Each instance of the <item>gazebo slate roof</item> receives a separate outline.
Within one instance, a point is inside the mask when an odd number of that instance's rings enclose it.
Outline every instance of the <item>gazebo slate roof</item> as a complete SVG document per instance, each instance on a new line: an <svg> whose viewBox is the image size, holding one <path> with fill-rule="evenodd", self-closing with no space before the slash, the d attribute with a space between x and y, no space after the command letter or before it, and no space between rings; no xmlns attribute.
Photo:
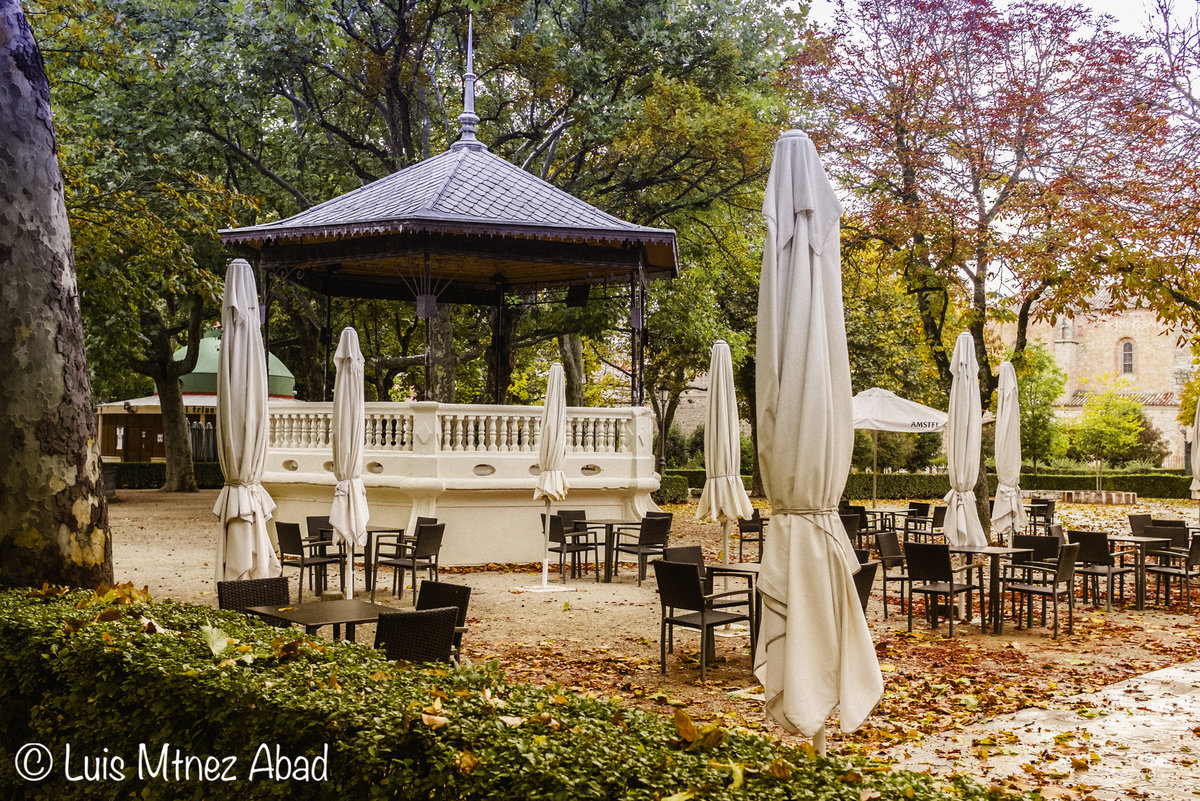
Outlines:
<svg viewBox="0 0 1200 801"><path fill-rule="evenodd" d="M480 142L463 139L441 154L283 220L220 232L224 241L259 259L261 265L328 295L409 299L432 291L452 302L495 302L500 286L508 290L628 281L641 270L647 278L672 278L676 272L675 231L632 224L606 213L493 154Z"/></svg>

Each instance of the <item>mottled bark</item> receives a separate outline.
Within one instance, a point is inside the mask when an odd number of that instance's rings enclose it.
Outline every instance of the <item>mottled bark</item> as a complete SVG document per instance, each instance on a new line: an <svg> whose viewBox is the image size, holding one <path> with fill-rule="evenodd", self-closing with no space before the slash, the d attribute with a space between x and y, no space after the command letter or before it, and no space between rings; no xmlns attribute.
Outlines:
<svg viewBox="0 0 1200 801"><path fill-rule="evenodd" d="M583 361L582 338L575 334L563 334L558 337L560 360L564 369L566 392L566 405L580 407L587 405L584 391L584 366Z"/></svg>
<svg viewBox="0 0 1200 801"><path fill-rule="evenodd" d="M0 0L0 376L0 526L0 585L39 585L44 582L90 587L113 580L112 557L105 499L101 490L97 426L84 347L79 298L49 103L49 89L41 57L18 0Z"/></svg>

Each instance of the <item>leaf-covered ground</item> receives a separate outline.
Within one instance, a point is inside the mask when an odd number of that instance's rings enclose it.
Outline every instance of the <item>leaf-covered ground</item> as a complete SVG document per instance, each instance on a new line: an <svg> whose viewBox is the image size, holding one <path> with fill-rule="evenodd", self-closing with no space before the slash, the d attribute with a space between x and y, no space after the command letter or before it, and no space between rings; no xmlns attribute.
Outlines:
<svg viewBox="0 0 1200 801"><path fill-rule="evenodd" d="M878 581L869 606L868 620L885 680L885 695L868 722L856 732L842 735L831 720L829 748L920 767L926 742L938 742L938 755L959 762L961 770L1026 787L1046 785L1045 796L1104 799L1103 791L1086 780L1092 749L1079 739L1054 743L1043 759L1034 753L1015 777L1003 778L988 769L987 755L1008 749L1004 717L1025 708L1074 709L1085 732L1089 721L1107 713L1087 693L1163 667L1200 658L1200 590L1193 594L1193 614L1186 614L1178 597L1169 608L1154 603L1152 586L1146 611L1133 610L1131 581L1126 587L1126 599L1107 613L1100 607L1076 605L1074 633L1051 638L1049 628L1015 629L1009 621L1004 635L981 634L977 625L956 625L955 638L947 639L945 623L934 632L918 615L911 635L898 611L898 590L892 585L891 616L884 620ZM489 565L444 570L444 579L474 586L465 653L474 661L499 657L511 677L619 698L625 703L669 714L681 708L694 720L782 736L780 730L765 721L752 674L747 636L720 637L706 685L699 684L696 634L680 632L665 675L659 673L659 610L652 577L638 588L632 569L623 569L611 585L576 579L568 584L575 592L540 594L526 591L538 582L536 565ZM118 535L114 544L117 580L149 585L155 597L215 604L211 584L211 495L205 492L185 499L144 491L123 493L127 499L109 510ZM1196 520L1196 503L1151 501L1135 508L1066 505L1057 516L1068 527L1127 532L1130 511ZM672 542L702 545L710 562L721 560L720 526L695 522L695 504L676 506ZM983 724L986 734L946 741L962 729ZM401 609L412 604L409 592L387 602ZM371 627L359 627L359 642L372 642ZM1193 743L1180 743L1200 755L1200 733ZM1136 760L1138 742L1127 751ZM1183 773L1196 769L1178 762Z"/></svg>

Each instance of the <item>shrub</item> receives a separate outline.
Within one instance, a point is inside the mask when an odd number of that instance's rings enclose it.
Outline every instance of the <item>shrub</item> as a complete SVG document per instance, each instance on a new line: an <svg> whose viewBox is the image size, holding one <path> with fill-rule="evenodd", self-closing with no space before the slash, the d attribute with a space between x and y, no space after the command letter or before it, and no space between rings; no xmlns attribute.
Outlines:
<svg viewBox="0 0 1200 801"><path fill-rule="evenodd" d="M110 468L115 476L117 489L156 489L162 487L165 482L165 462L105 462L105 467ZM224 478L218 462L199 462L194 464L195 478L200 489L219 489L224 485Z"/></svg>
<svg viewBox="0 0 1200 801"><path fill-rule="evenodd" d="M662 476L659 489L650 495L656 504L674 504L687 502L689 494L688 480L680 476L670 474Z"/></svg>
<svg viewBox="0 0 1200 801"><path fill-rule="evenodd" d="M675 720L562 689L506 683L496 662L484 666L400 665L361 645L327 642L291 629L274 629L240 614L175 603L151 603L127 586L98 597L86 592L7 590L0 597L0 796L30 799L95 798L324 799L617 799L640 801L669 796L734 799L855 798L982 801L1007 797L1002 789L987 790L965 778L941 779L848 759L812 757L811 752L708 724L695 725L679 710ZM168 781L138 775L138 744L144 744L155 768L163 746L184 756L234 758L235 782ZM261 743L289 757L329 755L325 781L247 780ZM69 743L75 756L123 756L124 780L68 782L60 762ZM15 751L31 742L43 743L55 759L55 770L40 784L16 776Z"/></svg>

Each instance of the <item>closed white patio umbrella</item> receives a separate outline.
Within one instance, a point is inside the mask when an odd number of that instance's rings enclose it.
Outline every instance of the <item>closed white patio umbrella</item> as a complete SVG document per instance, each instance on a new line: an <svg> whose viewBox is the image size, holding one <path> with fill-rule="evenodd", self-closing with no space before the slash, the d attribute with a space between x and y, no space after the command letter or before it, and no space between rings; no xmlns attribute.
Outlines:
<svg viewBox="0 0 1200 801"><path fill-rule="evenodd" d="M1200 402L1198 402L1195 418L1193 422L1193 426L1191 460L1193 475L1193 479L1190 486L1191 497L1200 501Z"/></svg>
<svg viewBox="0 0 1200 801"><path fill-rule="evenodd" d="M767 714L788 731L811 737L819 751L824 751L825 720L836 707L843 731L859 727L882 696L882 676L851 577L859 566L837 512L853 451L852 395L841 291L839 220L841 208L809 138L801 131L788 131L777 142L764 204L767 227L757 318L757 409L760 467L772 512L770 537L766 539L758 585L763 597L763 614L754 671L764 688Z"/></svg>
<svg viewBox="0 0 1200 801"><path fill-rule="evenodd" d="M333 406L332 435L333 466L336 484L330 515L334 543L344 542L348 548L350 568L345 597L354 598L354 550L366 544L369 513L362 473L362 451L364 440L364 362L355 328L343 328L334 358L336 371Z"/></svg>
<svg viewBox="0 0 1200 801"><path fill-rule="evenodd" d="M1019 484L1021 463L1020 416L1019 397L1015 370L1012 364L1006 361L999 367L997 408L995 438L995 460L998 482L991 517L993 531L1000 540L1011 542L1011 535L1023 530L1027 522L1027 515L1021 501Z"/></svg>
<svg viewBox="0 0 1200 801"><path fill-rule="evenodd" d="M978 479L980 463L982 416L978 377L978 367L973 338L969 332L961 332L957 339L951 362L952 381L950 395L946 442L948 469L951 490L945 497L947 508L944 524L945 539L952 546L984 546L988 544L976 506L975 486Z"/></svg>
<svg viewBox="0 0 1200 801"><path fill-rule="evenodd" d="M282 568L265 526L277 506L261 484L266 458L268 433L267 384L266 358L260 330L259 308L253 270L243 258L231 261L226 275L222 312L222 338L218 359L217 382L217 452L225 482L213 509L223 528L218 544L215 573L218 581L266 578L282 575Z"/></svg>
<svg viewBox="0 0 1200 801"><path fill-rule="evenodd" d="M722 523L723 562L729 562L729 533L731 521L741 518L748 519L753 516L753 508L743 485L741 475L741 440L731 355L728 344L721 339L713 344L710 361L707 416L704 433L706 479L699 502L696 515L697 519L715 519Z"/></svg>
<svg viewBox="0 0 1200 801"><path fill-rule="evenodd" d="M552 587L548 581L549 547L549 520L552 501L561 501L566 498L569 487L564 470L566 457L565 377L561 364L553 363L549 373L539 443L539 474L535 485L534 499L544 498L545 504L543 531L543 557L541 586L525 588L538 591L550 591L566 588Z"/></svg>
<svg viewBox="0 0 1200 801"><path fill-rule="evenodd" d="M902 398L885 389L874 387L861 392L853 397L854 429L872 430L873 460L872 509L877 505L877 483L878 475L877 452L877 431L922 433L944 429L947 419L946 413L907 399Z"/></svg>

